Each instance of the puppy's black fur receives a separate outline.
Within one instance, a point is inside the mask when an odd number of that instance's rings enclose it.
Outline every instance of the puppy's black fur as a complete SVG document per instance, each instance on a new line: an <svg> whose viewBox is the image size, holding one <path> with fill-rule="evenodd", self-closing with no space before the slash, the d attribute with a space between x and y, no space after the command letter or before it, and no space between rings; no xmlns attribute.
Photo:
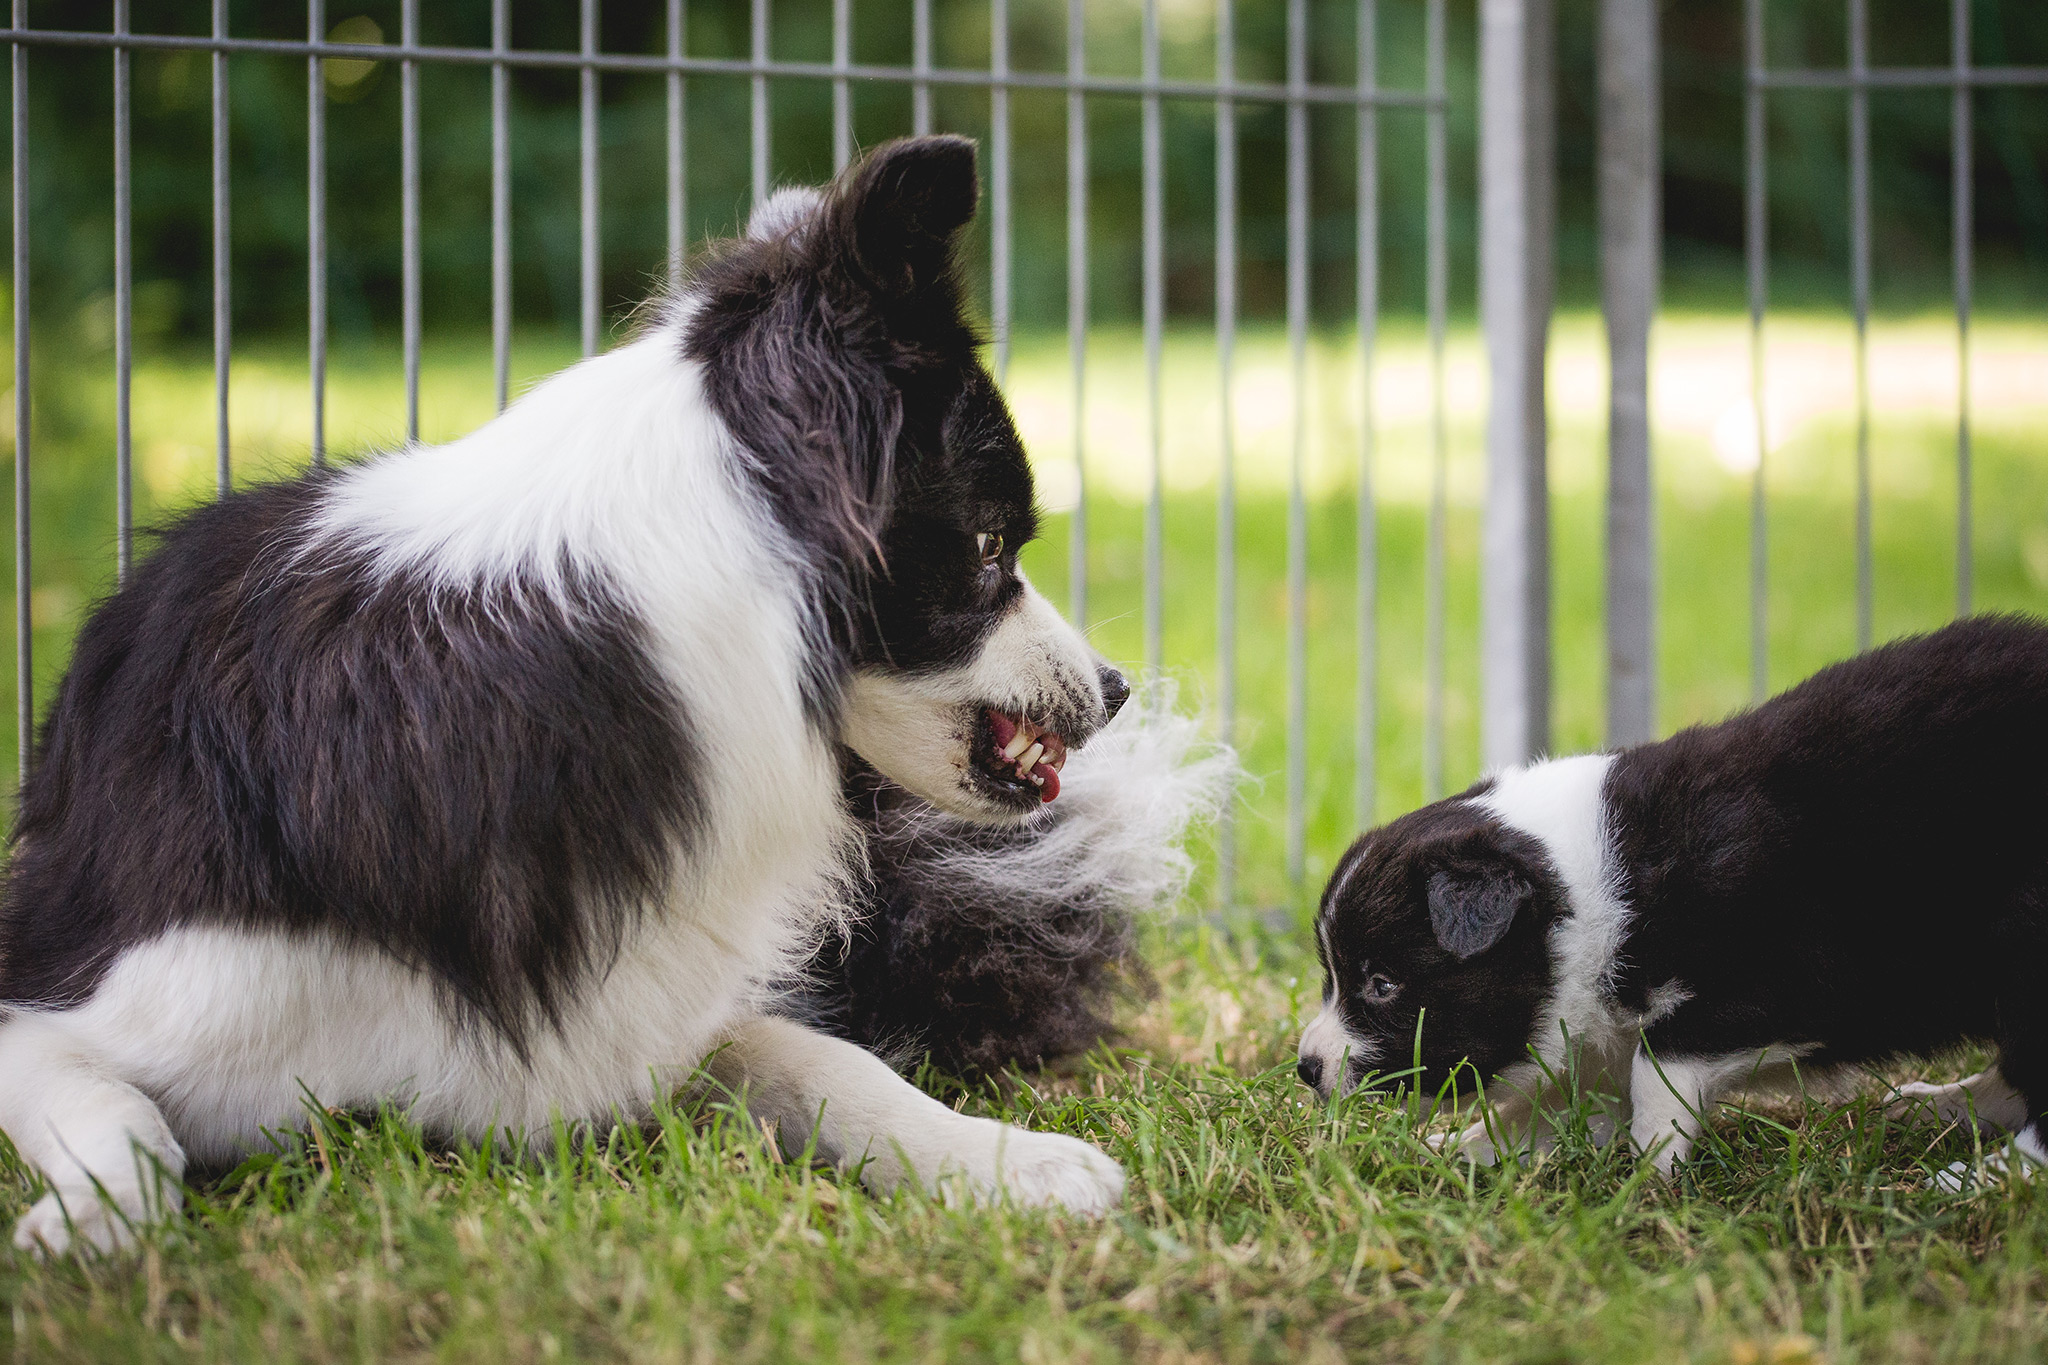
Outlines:
<svg viewBox="0 0 2048 1365"><path fill-rule="evenodd" d="M1422 1065L1419 1081L1434 1089L1457 1064L1467 1061L1490 1076L1523 1057L1552 978L1546 935L1568 908L1568 897L1538 841L1501 826L1468 803L1491 785L1482 782L1460 797L1409 813L1356 844L1333 878L1319 925L1318 944L1326 975L1326 1002L1334 998L1355 1037L1374 1039L1375 1070L1396 1071ZM1369 1065L1361 1050L1350 1057L1348 1084L1357 1084Z"/></svg>
<svg viewBox="0 0 2048 1365"><path fill-rule="evenodd" d="M1615 755L1596 794L1605 833L1604 875L1622 911L1611 954L1575 958L1563 949L1568 920L1591 913L1583 887L1561 880L1552 848L1505 823L1485 801L1486 785L1362 836L1335 871L1319 920L1328 1006L1381 1072L1405 1067L1422 1007L1422 1052L1434 1075L1462 1058L1497 1074L1558 1026L1556 1004L1575 985L1599 1000L1616 1028L1663 1060L1746 1056L1777 1048L1814 1068L1856 1064L1975 1040L1996 1045L2005 1080L2024 1097L2032 1140L2038 1145L2048 1093L2048 1009L2037 979L2048 936L2048 627L2023 617L1979 617L1836 664L1752 711Z"/></svg>

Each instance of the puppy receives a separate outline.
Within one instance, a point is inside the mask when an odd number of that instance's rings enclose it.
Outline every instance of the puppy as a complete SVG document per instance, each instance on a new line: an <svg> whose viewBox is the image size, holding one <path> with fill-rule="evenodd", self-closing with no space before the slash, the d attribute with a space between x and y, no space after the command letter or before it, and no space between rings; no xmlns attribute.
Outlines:
<svg viewBox="0 0 2048 1365"><path fill-rule="evenodd" d="M1575 1061L1585 1088L1620 1097L1616 1118L1664 1172L1686 1157L1716 1097L1977 1040L1998 1048L1998 1067L1951 1086L1909 1088L1951 1117L1967 1113L2015 1133L2018 1152L2041 1162L2048 1091L2048 1015L2036 977L2048 940L2048 628L2017 617L1980 617L1827 668L1757 709L1638 748L1516 767L1361 837L1342 859L1324 895L1315 929L1326 976L1322 1010L1301 1039L1299 1075L1324 1095L1421 1063L1416 1081L1433 1091L1460 1062L1495 1082L1499 1124L1474 1124L1452 1141L1474 1159L1493 1159L1496 1139L1541 1142L1550 1081Z"/></svg>
<svg viewBox="0 0 2048 1365"><path fill-rule="evenodd" d="M546 381L474 434L227 497L179 521L82 630L23 795L0 917L0 1126L50 1185L14 1233L20 1247L115 1246L177 1204L185 1163L225 1164L302 1120L304 1095L347 1108L397 1101L433 1134L547 1134L552 1121L630 1121L707 1066L796 1152L807 1142L879 1191L910 1183L1100 1214L1121 1198L1122 1171L1089 1144L962 1115L919 1093L866 1051L773 1015L773 986L843 923L862 872L862 836L841 795L843 745L905 789L965 820L1014 824L1056 796L1063 757L1105 725L1125 687L1018 571L1016 550L1034 535L1031 471L964 316L952 249L978 197L973 144L935 137L883 147L826 192L783 191L630 342Z"/></svg>

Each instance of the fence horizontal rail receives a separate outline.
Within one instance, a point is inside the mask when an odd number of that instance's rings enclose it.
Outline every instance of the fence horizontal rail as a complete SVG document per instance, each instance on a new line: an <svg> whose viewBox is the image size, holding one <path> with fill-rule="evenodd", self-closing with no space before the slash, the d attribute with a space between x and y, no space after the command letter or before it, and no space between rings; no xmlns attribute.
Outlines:
<svg viewBox="0 0 2048 1365"><path fill-rule="evenodd" d="M1960 69L1953 67L1917 67L1913 68L1871 68L1860 72L1839 69L1777 70L1751 70L1748 78L1753 84L1770 89L1906 89L1969 87L1998 88L2048 86L2048 67L1996 67Z"/></svg>
<svg viewBox="0 0 2048 1365"><path fill-rule="evenodd" d="M1188 100L1431 109L1445 108L1446 96L1425 91L1269 82L1220 82L1053 72L1008 71L725 58L415 45L333 43L293 40L0 28L0 42L42 47L171 50L363 61L413 61L434 64L598 71L603 73L756 76L776 79L845 80L1065 92L1109 96L1152 96Z"/></svg>

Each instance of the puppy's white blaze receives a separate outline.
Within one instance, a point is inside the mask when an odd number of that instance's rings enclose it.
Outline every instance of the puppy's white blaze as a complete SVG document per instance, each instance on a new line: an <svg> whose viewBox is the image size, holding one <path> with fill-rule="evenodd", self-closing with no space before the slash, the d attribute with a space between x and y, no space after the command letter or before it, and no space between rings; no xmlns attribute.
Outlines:
<svg viewBox="0 0 2048 1365"><path fill-rule="evenodd" d="M965 665L915 674L875 666L855 672L842 721L842 739L882 774L943 810L970 817L1008 814L976 792L970 766L983 707L1023 716L1042 724L1057 713L1080 714L1101 722L1104 704L1092 654L1082 637L1026 579L1021 593Z"/></svg>
<svg viewBox="0 0 2048 1365"><path fill-rule="evenodd" d="M1508 769L1497 775L1494 787L1473 801L1508 826L1540 842L1566 891L1567 913L1552 929L1550 940L1554 983L1553 994L1540 1013L1534 1043L1543 1059L1555 1066L1565 1061L1567 1030L1573 1042L1592 1052L1602 1069L1623 1077L1641 1020L1621 1018L1610 1006L1607 992L1629 915L1615 884L1603 788L1613 755L1585 755Z"/></svg>
<svg viewBox="0 0 2048 1365"><path fill-rule="evenodd" d="M1375 1043L1351 1035L1333 1005L1326 1004L1304 1030L1298 1049L1299 1056L1320 1061L1328 1090L1341 1093L1349 1088L1349 1066L1371 1070L1380 1060Z"/></svg>

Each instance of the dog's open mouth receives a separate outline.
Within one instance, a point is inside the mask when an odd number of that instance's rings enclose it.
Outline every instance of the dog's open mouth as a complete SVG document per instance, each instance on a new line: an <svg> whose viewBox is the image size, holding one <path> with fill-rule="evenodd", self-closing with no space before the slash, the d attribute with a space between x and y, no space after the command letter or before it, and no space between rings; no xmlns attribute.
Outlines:
<svg viewBox="0 0 2048 1365"><path fill-rule="evenodd" d="M998 787L1019 793L1034 792L1042 803L1051 803L1060 793L1060 771L1067 757L1067 744L1058 733L1042 728L1027 718L987 708L983 714L982 736L975 755L977 768Z"/></svg>

